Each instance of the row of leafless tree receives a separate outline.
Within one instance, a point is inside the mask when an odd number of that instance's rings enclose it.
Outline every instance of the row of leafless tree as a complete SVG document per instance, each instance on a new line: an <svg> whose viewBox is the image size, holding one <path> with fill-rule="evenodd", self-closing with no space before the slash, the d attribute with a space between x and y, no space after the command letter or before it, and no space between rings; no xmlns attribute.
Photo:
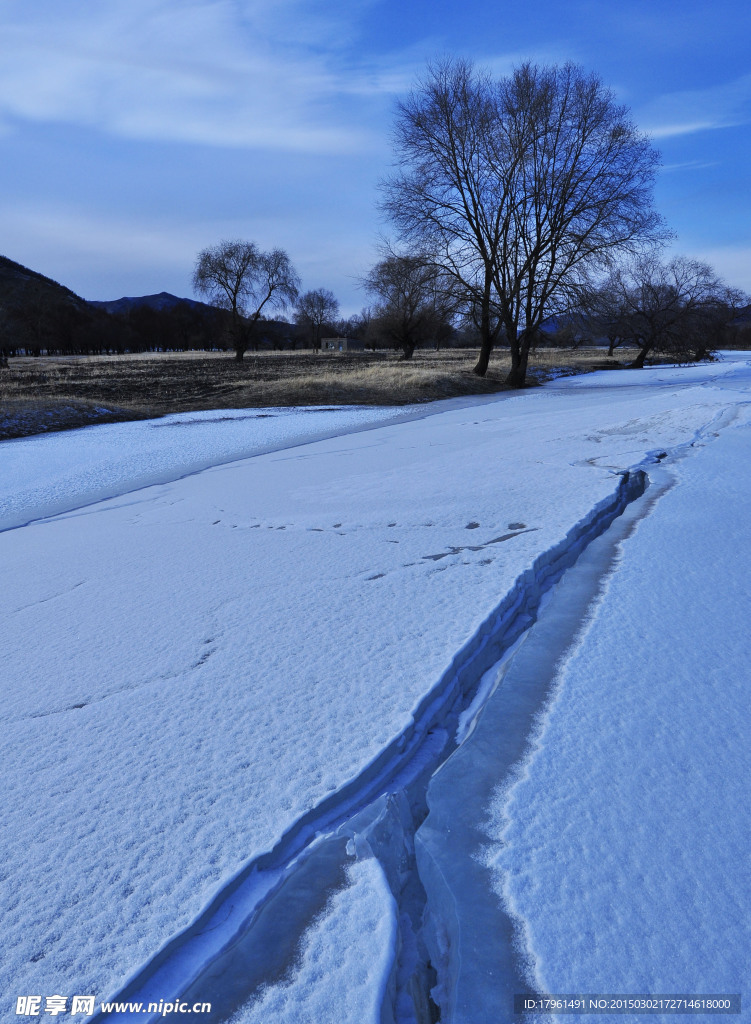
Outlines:
<svg viewBox="0 0 751 1024"><path fill-rule="evenodd" d="M570 323L583 339L608 338L610 356L618 345L628 345L639 350L632 366L641 367L652 352L665 353L684 360L701 360L728 341L728 328L740 309L748 304L748 296L724 284L706 263L682 257L665 260L651 252L612 268L603 281L584 286Z"/></svg>
<svg viewBox="0 0 751 1024"><path fill-rule="evenodd" d="M31 279L1 303L0 334L35 350L152 347L187 347L229 345L239 360L269 334L271 312L292 309L300 333L314 349L328 333L355 335L367 344L396 346L408 359L419 345L447 343L460 330L475 337L481 348L475 371L484 376L494 346L501 343L511 349L510 385L524 384L529 352L552 322L574 341L608 338L611 350L623 343L638 348L637 367L654 351L698 360L720 344L727 324L750 299L726 286L707 265L690 259L660 255L669 233L653 206L653 187L660 156L599 79L574 65L539 67L527 62L499 80L463 60L446 59L429 66L423 79L399 105L394 132L396 172L381 184L381 208L394 226L395 239L384 245L379 262L360 279L372 302L358 317L342 322L336 297L325 287L301 293L299 276L285 250L262 251L253 241L224 241L200 252L196 262L193 286L215 309L215 318L187 307L169 311L135 310L124 318L98 316L80 300L48 291Z"/></svg>
<svg viewBox="0 0 751 1024"><path fill-rule="evenodd" d="M687 360L701 360L728 340L728 324L749 298L727 287L705 263L680 257L664 261L653 251L620 261L601 279L582 277L568 289L566 307L548 315L527 338L532 348L544 338L557 344L608 343L609 356L620 345L638 349L632 365L640 368L652 352ZM320 348L322 338L333 335L356 338L369 347L394 347L410 358L418 346L455 344L462 339L482 340L484 304L442 267L423 255L400 255L388 251L361 281L375 302L347 321L339 317L339 304L332 292L324 287L295 295L294 316L302 343L313 349ZM223 322L239 359L247 348L266 343L269 326L261 313L275 293L267 280L259 294L252 286L260 280L244 267L233 272L235 308L226 303L231 315ZM163 317L145 309L131 314L132 324L146 337L152 331L164 330ZM489 317L493 343L506 343L506 327L494 306ZM245 247L249 243L224 243L214 252L220 252L224 273L228 275L227 247ZM283 298L290 299L292 291L288 284Z"/></svg>
<svg viewBox="0 0 751 1024"><path fill-rule="evenodd" d="M574 65L540 67L526 62L506 77L497 80L463 60L446 59L429 66L425 77L399 106L394 130L397 172L381 184L381 204L397 235L362 282L375 303L358 324L361 331L394 344L408 359L419 344L447 339L459 324L473 327L479 336L480 356L474 371L484 376L493 347L501 342L511 350L510 385L524 384L530 350L550 320L565 320L576 336L609 337L612 345L628 342L640 350L635 365L640 366L653 350L701 359L717 344L729 319L748 298L726 287L707 265L686 258L662 259L659 250L671 236L653 206L653 187L660 156L599 79ZM230 313L234 347L239 360L253 339L265 310L297 302L296 321L308 327L314 346L338 313L338 303L326 288L299 295L299 279L284 251L262 252L251 242L224 242L199 254L194 278L195 290Z"/></svg>
<svg viewBox="0 0 751 1024"><path fill-rule="evenodd" d="M430 340L440 340L442 331L451 330L452 311L447 306L451 282L420 257L391 255L380 262L364 279L363 284L377 299L376 308L367 307L360 316L349 321L340 320L338 300L329 289L319 288L300 293L298 276L287 254L282 249L264 253L252 242L236 240L223 242L200 252L194 274L194 290L229 314L229 331L237 359L242 360L248 348L257 349L264 327L264 317L271 311L292 307L295 320L312 348L319 349L325 333L356 335L369 345L388 344L401 349L406 357L411 356L416 346Z"/></svg>
<svg viewBox="0 0 751 1024"><path fill-rule="evenodd" d="M295 322L311 348L319 350L323 338L329 335L343 335L356 338L369 347L393 347L401 350L405 358L410 358L418 346L430 343L438 347L454 338L464 299L455 281L441 269L420 255L398 255L390 251L362 278L362 285L375 301L349 320L341 320L338 300L328 288L317 288L300 294L298 277L286 253L280 250L265 254L252 243L237 240L224 242L199 254L193 279L196 291L227 312L230 337L237 359L242 360L247 349L257 349L265 328L265 317L272 309L283 310L291 306Z"/></svg>

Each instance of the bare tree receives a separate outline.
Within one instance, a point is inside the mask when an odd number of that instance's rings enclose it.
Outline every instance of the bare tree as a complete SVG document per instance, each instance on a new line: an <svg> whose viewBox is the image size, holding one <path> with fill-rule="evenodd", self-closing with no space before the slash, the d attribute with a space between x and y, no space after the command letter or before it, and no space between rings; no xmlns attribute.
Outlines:
<svg viewBox="0 0 751 1024"><path fill-rule="evenodd" d="M410 359L417 346L431 340L436 341L445 333L458 304L452 286L452 282L440 268L418 256L399 255L391 253L373 267L363 280L363 286L378 300L371 314L380 333L386 336L393 346L402 349L403 359Z"/></svg>
<svg viewBox="0 0 751 1024"><path fill-rule="evenodd" d="M347 320L340 322L340 329L346 336L361 340L365 346L375 350L378 346L377 318L373 306L367 305Z"/></svg>
<svg viewBox="0 0 751 1024"><path fill-rule="evenodd" d="M618 270L614 269L604 281L589 280L582 282L574 315L579 329L586 338L591 341L604 337L608 339L608 358L613 357L615 348L631 340L631 328L629 320L629 312L624 303L620 290L616 285Z"/></svg>
<svg viewBox="0 0 751 1024"><path fill-rule="evenodd" d="M356 339L363 339L367 325L367 321L359 314L355 314L349 317L340 318L331 325L337 337Z"/></svg>
<svg viewBox="0 0 751 1024"><path fill-rule="evenodd" d="M211 304L230 312L232 340L237 360L242 362L246 349L255 342L256 327L264 308L283 308L297 298L300 281L287 254L279 248L264 254L254 243L236 240L221 242L213 247L205 249L198 254L193 277L193 286L196 293L207 298Z"/></svg>
<svg viewBox="0 0 751 1024"><path fill-rule="evenodd" d="M719 346L727 324L748 299L743 293L730 288L721 281L709 265L699 261L680 256L666 262L648 254L613 270L599 290L601 307L618 311L618 328L620 333L638 348L638 355L631 365L636 368L643 367L647 356L655 350L682 358L696 360L705 358Z"/></svg>
<svg viewBox="0 0 751 1024"><path fill-rule="evenodd" d="M329 289L322 288L306 292L299 298L295 314L296 323L309 331L312 345L315 350L320 349L321 333L324 326L333 324L339 316L339 304L333 293Z"/></svg>
<svg viewBox="0 0 751 1024"><path fill-rule="evenodd" d="M570 290L584 273L606 265L617 254L663 235L660 219L652 209L652 187L659 157L646 137L640 134L600 80L575 66L538 67L527 62L499 82L476 70L469 61L447 59L429 66L426 76L398 108L394 143L400 171L382 184L382 206L395 222L403 240L428 251L473 297L480 314L481 354L474 372L485 375L491 351L501 328L511 349L512 367L507 382L518 387L524 383L530 345L545 318L566 311L571 303Z"/></svg>

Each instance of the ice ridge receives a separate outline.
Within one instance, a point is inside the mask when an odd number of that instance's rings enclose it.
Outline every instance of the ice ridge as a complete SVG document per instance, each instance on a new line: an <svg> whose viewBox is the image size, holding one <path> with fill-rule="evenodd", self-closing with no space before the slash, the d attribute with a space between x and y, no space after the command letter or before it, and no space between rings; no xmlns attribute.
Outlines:
<svg viewBox="0 0 751 1024"><path fill-rule="evenodd" d="M175 936L131 977L110 1001L147 1003L185 997L199 978L219 977L220 964L240 943L252 947L254 931L263 948L263 910L278 897L297 871L311 870L311 858L329 858L328 884L334 885L347 844L342 844L342 836L350 835L350 849L357 852L358 838L384 864L391 854L379 836L383 828L392 836L402 831L397 843L405 847L413 860L413 835L425 815L425 793L429 778L456 748L456 727L462 713L472 704L483 676L536 620L544 597L593 540L606 530L631 502L643 494L649 482L645 471L619 472L616 489L568 531L566 537L535 560L456 655L435 686L416 707L410 724L355 778L295 822L274 848L246 863L187 929ZM414 966L424 998L412 998L415 1009L412 1020L427 1021L431 1012L425 987L431 983L432 964ZM410 886L403 869L385 863L386 877L401 891L393 893L400 904ZM387 989L396 1000L395 990L405 987L404 973L396 963ZM91 1024L128 1021L128 1013L97 1013ZM411 884L411 928L419 927L419 900ZM402 950L412 946L416 936L402 935L399 944ZM270 952L261 948L259 978ZM407 794L408 816L398 798L398 794ZM137 1016L140 1022L159 1019L142 1013ZM394 820L402 824L394 832ZM211 1020L227 1019L213 1014Z"/></svg>

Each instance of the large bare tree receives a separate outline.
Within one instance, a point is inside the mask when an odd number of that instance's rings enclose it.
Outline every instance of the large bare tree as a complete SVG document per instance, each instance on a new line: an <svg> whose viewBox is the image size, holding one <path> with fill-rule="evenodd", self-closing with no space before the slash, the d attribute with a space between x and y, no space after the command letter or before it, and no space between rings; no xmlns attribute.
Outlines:
<svg viewBox="0 0 751 1024"><path fill-rule="evenodd" d="M280 249L263 252L252 242L231 240L203 250L198 254L193 277L193 286L196 293L207 298L212 305L229 311L233 345L237 361L242 361L247 348L255 342L257 325L265 308L283 308L297 298L300 280L286 252Z"/></svg>
<svg viewBox="0 0 751 1024"><path fill-rule="evenodd" d="M394 137L398 171L382 184L382 206L392 218L403 241L430 252L436 263L451 273L471 297L480 322L481 354L474 372L483 376L500 330L511 348L512 366L507 382L518 387L524 383L530 345L544 319L571 306L570 290L585 273L604 266L618 253L632 250L663 235L661 221L652 208L652 188L659 156L598 78L575 66L540 67L527 63L497 82L465 60L447 59L430 65L424 78L398 108Z"/></svg>

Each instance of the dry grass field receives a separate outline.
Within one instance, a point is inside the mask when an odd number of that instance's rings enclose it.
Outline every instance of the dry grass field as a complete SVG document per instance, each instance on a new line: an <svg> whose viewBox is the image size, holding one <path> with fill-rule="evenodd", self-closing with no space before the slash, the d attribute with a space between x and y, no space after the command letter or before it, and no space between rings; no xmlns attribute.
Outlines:
<svg viewBox="0 0 751 1024"><path fill-rule="evenodd" d="M502 390L510 364L507 351L494 352L487 377L479 378L471 370L477 358L477 351L449 349L441 351L419 350L406 362L395 352L358 352L342 353L282 352L248 353L241 364L228 353L186 353L77 357L21 357L10 360L7 368L0 369L0 440L97 423L155 417L176 412L211 409L311 405L403 405L469 394L486 394ZM603 349L539 349L530 359L529 384L533 386L559 373L579 373L606 366L624 365L632 354L618 349L618 360L607 361Z"/></svg>

